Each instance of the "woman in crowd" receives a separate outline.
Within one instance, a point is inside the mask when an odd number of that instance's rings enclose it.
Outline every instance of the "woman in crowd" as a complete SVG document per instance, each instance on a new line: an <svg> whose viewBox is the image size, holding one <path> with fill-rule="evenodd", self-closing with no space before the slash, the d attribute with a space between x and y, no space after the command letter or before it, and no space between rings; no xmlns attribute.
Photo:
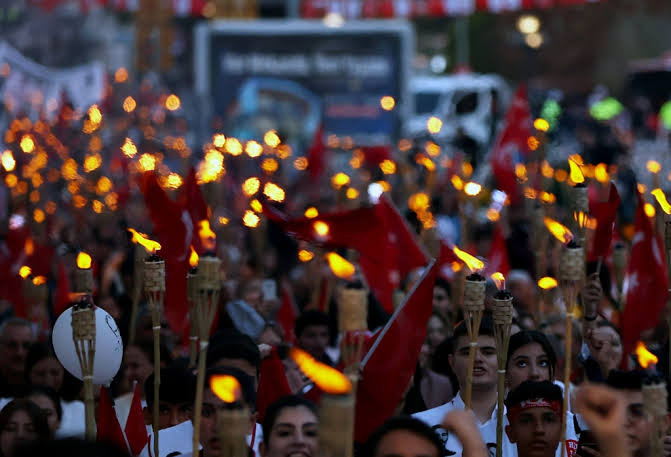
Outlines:
<svg viewBox="0 0 671 457"><path fill-rule="evenodd" d="M285 396L270 405L266 411L263 423L263 441L260 445L259 450L261 457L281 457L298 453L306 457L318 457L319 432L318 415L316 406L308 400L297 396Z"/></svg>
<svg viewBox="0 0 671 457"><path fill-rule="evenodd" d="M51 343L40 342L32 345L27 355L25 373L27 385L32 386L41 386L50 388L58 394L59 408L61 412L57 436L61 438L68 437L76 437L83 438L85 431L85 410L83 402L75 399L76 395L66 395L65 391L69 389L68 378L72 378L64 369L56 357ZM81 387L81 383L75 381L76 386Z"/></svg>
<svg viewBox="0 0 671 457"><path fill-rule="evenodd" d="M26 398L41 408L42 411L46 418L50 433L56 438L60 438L59 428L61 424L62 412L60 398L55 390L50 387L44 386L33 386L28 394Z"/></svg>
<svg viewBox="0 0 671 457"><path fill-rule="evenodd" d="M4 457L13 457L14 453L18 446L37 441L49 440L52 436L45 416L42 410L35 404L29 400L21 399L15 399L6 405L0 412L0 454Z"/></svg>
<svg viewBox="0 0 671 457"><path fill-rule="evenodd" d="M508 353L506 375L506 383L509 390L513 390L526 380L537 381L550 381L554 379L554 371L556 363L556 355L548 339L543 333L532 330L524 330L511 336L509 344Z"/></svg>

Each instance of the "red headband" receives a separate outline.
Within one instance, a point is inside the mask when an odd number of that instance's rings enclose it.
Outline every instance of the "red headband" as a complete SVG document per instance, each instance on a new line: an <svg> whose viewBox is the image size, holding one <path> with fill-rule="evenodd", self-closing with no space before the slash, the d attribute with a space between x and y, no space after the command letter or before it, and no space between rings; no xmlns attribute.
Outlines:
<svg viewBox="0 0 671 457"><path fill-rule="evenodd" d="M534 408L543 408L541 407L549 408L556 412L559 415L561 415L562 407L562 402L559 400L547 400L543 398L538 398L534 399L528 400L523 401L518 405L511 407L507 409L507 415L511 423L517 415L523 411Z"/></svg>

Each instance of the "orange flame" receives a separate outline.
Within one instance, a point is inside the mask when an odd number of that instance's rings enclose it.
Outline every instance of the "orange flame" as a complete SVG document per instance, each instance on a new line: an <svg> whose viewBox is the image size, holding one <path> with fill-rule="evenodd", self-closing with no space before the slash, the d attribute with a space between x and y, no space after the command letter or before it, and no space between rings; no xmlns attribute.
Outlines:
<svg viewBox="0 0 671 457"><path fill-rule="evenodd" d="M318 236L322 237L326 237L329 233L330 229L328 224L322 221L316 221L313 223L313 227Z"/></svg>
<svg viewBox="0 0 671 457"><path fill-rule="evenodd" d="M46 277L44 276L36 276L38 277L34 277L32 281L34 285L38 286L46 283Z"/></svg>
<svg viewBox="0 0 671 457"><path fill-rule="evenodd" d="M334 275L340 278L345 279L351 278L355 272L355 266L351 263L339 255L333 252L331 252L326 254L326 258L329 264L329 266Z"/></svg>
<svg viewBox="0 0 671 457"><path fill-rule="evenodd" d="M494 281L498 290L504 290L505 288L505 279L504 275L500 272L495 272L495 273L491 275L492 280Z"/></svg>
<svg viewBox="0 0 671 457"><path fill-rule="evenodd" d="M650 365L652 363L656 364L658 361L658 357L648 351L648 350L643 342L639 341L636 348L635 352L638 358L639 364L646 370Z"/></svg>
<svg viewBox="0 0 671 457"><path fill-rule="evenodd" d="M92 259L91 259L90 255L82 251L78 255L76 260L77 266L80 269L87 269L91 268Z"/></svg>
<svg viewBox="0 0 671 457"><path fill-rule="evenodd" d="M570 176L571 180L576 184L583 183L585 179L579 165L574 161L570 159L569 158Z"/></svg>
<svg viewBox="0 0 671 457"><path fill-rule="evenodd" d="M199 230L198 232L201 242L206 250L214 250L216 245L216 235L211 229L210 224L208 220L201 220L198 225L199 225Z"/></svg>
<svg viewBox="0 0 671 457"><path fill-rule="evenodd" d="M32 238L27 238L24 245L24 251L27 256L32 256L34 252L34 244Z"/></svg>
<svg viewBox="0 0 671 457"><path fill-rule="evenodd" d="M456 246L454 246L453 251L457 257L465 263L469 268L472 273L476 273L484 268L484 263L480 260L464 251L463 251Z"/></svg>
<svg viewBox="0 0 671 457"><path fill-rule="evenodd" d="M576 211L578 212L574 212L573 216L575 221L577 222L580 228L584 228L586 225L588 218L587 214L581 211Z"/></svg>
<svg viewBox="0 0 671 457"><path fill-rule="evenodd" d="M551 277L544 277L538 280L538 285L541 289L546 290L548 290L557 287L558 283L556 279Z"/></svg>
<svg viewBox="0 0 671 457"><path fill-rule="evenodd" d="M190 248L191 251L189 259L189 263L191 267L191 268L195 268L198 266L199 258L199 257L192 245Z"/></svg>
<svg viewBox="0 0 671 457"><path fill-rule="evenodd" d="M148 253L152 253L152 254L161 249L161 245L157 242L147 238L147 235L140 233L133 229L129 227L128 231L132 233L132 242L138 244L142 245Z"/></svg>
<svg viewBox="0 0 671 457"><path fill-rule="evenodd" d="M350 392L352 388L350 380L337 370L327 365L317 361L306 352L295 347L290 349L290 356L298 366L301 371L317 385L320 389L329 394L346 394Z"/></svg>
<svg viewBox="0 0 671 457"><path fill-rule="evenodd" d="M648 160L646 164L646 167L648 171L654 174L660 173L661 169L661 164L658 162L654 160Z"/></svg>
<svg viewBox="0 0 671 457"><path fill-rule="evenodd" d="M30 267L25 265L19 268L19 274L22 279L26 279L31 275L32 271Z"/></svg>
<svg viewBox="0 0 671 457"><path fill-rule="evenodd" d="M234 376L228 375L213 375L210 379L210 388L215 395L225 403L234 403L242 396L241 387L238 381Z"/></svg>
<svg viewBox="0 0 671 457"><path fill-rule="evenodd" d="M671 206L667 200L665 195L663 191L659 188L658 188L651 191L651 194L654 196L661 207L666 214L671 214Z"/></svg>
<svg viewBox="0 0 671 457"><path fill-rule="evenodd" d="M554 236L563 243L569 243L573 239L573 235L571 231L566 227L558 222L545 216L544 221L545 225L552 234Z"/></svg>

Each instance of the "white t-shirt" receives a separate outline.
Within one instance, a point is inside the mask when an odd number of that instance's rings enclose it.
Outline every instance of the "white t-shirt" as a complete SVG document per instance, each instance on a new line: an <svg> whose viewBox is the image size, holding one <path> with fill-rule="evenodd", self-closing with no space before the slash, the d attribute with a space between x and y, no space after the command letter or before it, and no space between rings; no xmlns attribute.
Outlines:
<svg viewBox="0 0 671 457"><path fill-rule="evenodd" d="M413 415L414 417L423 421L436 431L443 441L447 452L447 456L461 457L463 450L462 446L456 436L447 432L440 426L445 416L452 411L465 409L465 404L459 392L451 401L445 404ZM497 406L495 406L491 416L486 422L478 424L482 440L487 447L491 456L496 456L496 444ZM573 415L569 412L567 416L567 457L574 457L577 447L578 438L574 425ZM503 456L510 457L517 457L517 446L510 442L504 428L509 424L504 408ZM556 457L561 457L561 446L557 447Z"/></svg>
<svg viewBox="0 0 671 457"><path fill-rule="evenodd" d="M59 439L72 437L77 438L84 439L86 426L85 409L84 403L78 400L67 402L61 400L62 414L60 426L55 433L55 438Z"/></svg>

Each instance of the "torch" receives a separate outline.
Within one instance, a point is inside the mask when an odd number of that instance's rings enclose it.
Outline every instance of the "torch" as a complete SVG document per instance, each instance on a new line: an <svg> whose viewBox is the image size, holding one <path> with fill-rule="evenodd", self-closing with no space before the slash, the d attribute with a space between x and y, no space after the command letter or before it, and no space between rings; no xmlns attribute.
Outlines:
<svg viewBox="0 0 671 457"><path fill-rule="evenodd" d="M505 289L505 280L502 273L496 272L491 277L495 281L498 291L494 296L493 313L493 318L497 352L498 374L498 399L496 440L496 457L502 457L503 420L504 402L505 380L507 357L512 319L512 294Z"/></svg>
<svg viewBox="0 0 671 457"><path fill-rule="evenodd" d="M198 455L200 424L202 409L202 401L205 378L207 352L210 330L216 313L221 287L220 268L221 260L210 253L200 257L198 265L196 304L196 319L199 339L200 339L197 375L196 393L194 411L193 455Z"/></svg>
<svg viewBox="0 0 671 457"><path fill-rule="evenodd" d="M341 349L341 355L344 365L344 371L355 387L359 376L359 369L361 364L363 344L365 337L365 332L368 327L367 322L367 311L368 303L367 290L362 288L350 288L344 287L339 290L338 297L338 315L339 329L342 336Z"/></svg>
<svg viewBox="0 0 671 457"><path fill-rule="evenodd" d="M582 172L578 163L569 158L570 176L571 180L575 183L571 188L570 200L573 211L573 216L575 228L575 232L577 236L576 242L578 246L584 246L586 237L586 228L589 210L589 206L588 189ZM585 261L584 254L582 257L583 261L582 269L584 277Z"/></svg>
<svg viewBox="0 0 671 457"><path fill-rule="evenodd" d="M320 400L320 412L319 417L320 431L319 435L320 441L319 445L321 454L325 457L353 457L353 450L355 397L352 393L352 384L350 380L336 369L317 361L305 352L294 347L290 351L290 357L294 360L301 371L326 393Z"/></svg>
<svg viewBox="0 0 671 457"><path fill-rule="evenodd" d="M566 244L560 253L559 268L559 273L561 288L564 299L566 310L565 349L565 363L564 380L566 392L568 393L570 384L572 343L572 320L577 308L576 304L579 287L581 282L584 278L585 257L583 248L573 241L573 235L568 228L549 218L545 218L545 225L556 238ZM566 421L562 420L562 442L566 441ZM564 394L563 399L563 410L568 411L568 394ZM565 455L565 446L562 444L562 457Z"/></svg>
<svg viewBox="0 0 671 457"><path fill-rule="evenodd" d="M478 273L484 266L483 262L467 253L454 246L452 251L469 267L471 274L465 278L463 297L463 305L464 317L470 342L465 399L466 408L470 408L472 391L473 371L480 326L484 310L485 290L485 278Z"/></svg>
<svg viewBox="0 0 671 457"><path fill-rule="evenodd" d="M48 291L46 283L46 277L42 276L32 276L32 271L30 267L24 265L19 270L19 275L22 279L22 292L28 305L31 307L31 317L37 316L40 321L40 325L44 324L44 313L37 313L38 309L44 306L48 297Z"/></svg>
<svg viewBox="0 0 671 457"><path fill-rule="evenodd" d="M133 229L129 229L133 236L132 241L143 246L149 255L144 261L143 276L144 288L152 318L153 339L154 349L154 398L152 423L154 435L154 453L158 456L159 442L159 398L160 376L160 337L161 321L160 316L165 290L165 262L155 253L162 248L159 243L149 239L143 234L139 233Z"/></svg>
<svg viewBox="0 0 671 457"><path fill-rule="evenodd" d="M650 375L649 382L642 386L643 400L643 405L646 416L653 418L653 426L651 432L651 457L661 457L664 455L663 448L663 442L665 433L664 422L667 411L667 395L666 384L660 377L656 375L656 365L658 358L648 350L643 342L639 341L635 350L639 364Z"/></svg>
<svg viewBox="0 0 671 457"><path fill-rule="evenodd" d="M198 282L197 269L199 257L192 245L189 259L190 269L187 275L187 299L189 306L189 322L190 334L189 338L190 344L190 350L189 367L195 367L198 352L197 349L198 331L197 302L198 296Z"/></svg>
<svg viewBox="0 0 671 457"><path fill-rule="evenodd" d="M247 406L241 401L242 397L241 386L235 377L228 375L212 375L210 381L210 388L214 394L226 404L226 408L217 408L217 418L218 432L220 444L220 457L243 457L247 456L249 450L246 441L247 432L249 428L250 412Z"/></svg>
<svg viewBox="0 0 671 457"><path fill-rule="evenodd" d="M90 297L85 295L81 297L81 301L75 304L73 308L71 324L72 328L72 334L77 356L81 369L84 386L85 420L85 435L87 440L95 440L95 414L93 384L93 379L94 363L96 347L96 322L95 313Z"/></svg>
<svg viewBox="0 0 671 457"><path fill-rule="evenodd" d="M667 252L667 273L669 280L669 287L671 287L671 221L667 216L665 223L665 248ZM671 214L671 206L668 202L663 191L659 187L650 192L654 195L665 214ZM671 373L671 294L670 296L667 313L667 325L669 332L669 373Z"/></svg>
<svg viewBox="0 0 671 457"><path fill-rule="evenodd" d="M541 290L539 304L537 311L537 322L541 322L544 318L546 311L546 307L548 299L549 291L557 287L558 284L555 278L549 277L548 276L538 279L538 286Z"/></svg>
<svg viewBox="0 0 671 457"><path fill-rule="evenodd" d="M74 277L74 292L78 293L91 294L93 290L93 276L91 266L92 260L89 254L82 251L77 255L76 262L77 268L76 266Z"/></svg>

